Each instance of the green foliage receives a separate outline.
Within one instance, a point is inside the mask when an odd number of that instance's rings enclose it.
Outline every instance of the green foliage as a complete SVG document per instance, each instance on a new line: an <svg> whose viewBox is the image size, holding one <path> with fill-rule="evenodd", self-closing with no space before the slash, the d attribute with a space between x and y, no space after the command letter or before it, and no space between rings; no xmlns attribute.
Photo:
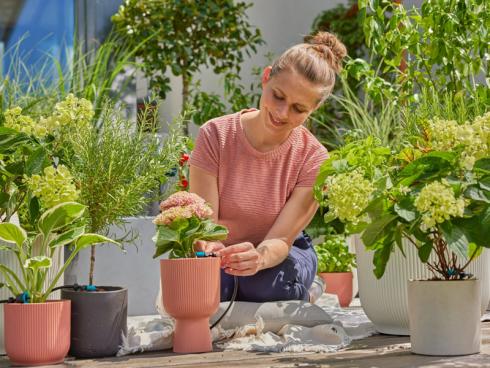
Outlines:
<svg viewBox="0 0 490 368"><path fill-rule="evenodd" d="M420 259L425 263L436 279L456 279L465 277L464 270L473 259L481 253L482 247L490 247L488 232L490 205L489 169L488 165L490 154L490 112L471 121L454 122L435 118L428 121L423 121L414 134L408 138L404 146L393 151L370 145L370 138L348 144L332 154L321 168L315 187L315 195L320 204L328 210L325 216L325 222L343 222L344 232L361 233L366 248L374 251L374 272L379 279L383 274L395 245L403 252L402 236L406 238L417 248ZM347 193L365 187L367 181L374 189L366 193L362 203L353 195L346 195L340 190L331 190L327 185L343 175L354 172L363 172L363 180L341 182ZM335 207L339 203L351 211L355 211L357 216L342 219ZM372 154L377 150L385 155L380 157ZM435 256L435 261L428 261L432 252Z"/></svg>
<svg viewBox="0 0 490 368"><path fill-rule="evenodd" d="M382 95L388 92L392 97L411 100L416 98L415 91L430 87L437 91L449 91L452 98L463 98L471 101L474 95L485 96L485 105L490 105L488 63L488 56L490 41L490 35L487 30L490 23L490 10L488 2L480 0L455 1L445 0L425 0L419 8L405 9L403 5L390 0L371 1L359 0L359 9L363 18L362 24L366 37L366 41L372 53L382 58L382 63L370 65L366 63L359 75L359 80L365 79L366 91L371 94ZM391 76L387 78L380 78L379 71Z"/></svg>
<svg viewBox="0 0 490 368"><path fill-rule="evenodd" d="M223 98L215 93L210 93L200 90L200 83L196 82L192 92L193 98L192 105L191 119L195 124L200 125L213 118L224 115L247 108L254 107L258 108L262 89L260 82L260 77L262 72L262 68L254 68L253 73L256 81L247 88L240 83L240 76L234 72L227 73L224 77L224 94Z"/></svg>
<svg viewBox="0 0 490 368"><path fill-rule="evenodd" d="M353 267L356 268L355 255L349 252L344 235L328 235L323 243L315 245L315 249L318 257L318 273L331 272L351 272Z"/></svg>
<svg viewBox="0 0 490 368"><path fill-rule="evenodd" d="M175 220L167 226L161 225L157 225L157 232L154 238L156 249L153 259L170 251L169 258L187 258L194 257L194 253L193 244L195 240L215 241L227 239L228 231L225 227L214 223L209 219L201 219L196 216L194 216L189 219L184 218Z"/></svg>
<svg viewBox="0 0 490 368"><path fill-rule="evenodd" d="M190 102L190 90L192 83L192 76L204 66L209 67L217 74L234 72L239 73L244 54L250 56L252 51L256 53L256 46L263 43L259 30L253 29L247 20L246 10L251 4L229 0L197 1L166 1L126 0L117 13L112 18L116 31L124 37L124 41L135 44L152 37L137 54L145 63L143 68L150 81L150 88L157 91L162 99L170 90L170 83L165 71L170 70L174 76L182 76L183 90L183 110Z"/></svg>
<svg viewBox="0 0 490 368"><path fill-rule="evenodd" d="M335 7L322 12L317 16L313 22L310 34L315 34L319 31L326 31L336 34L346 47L349 59L355 59L364 57L367 53L361 22L361 18L358 13L357 0L349 0L346 8L345 4L339 4ZM308 127L317 138L329 149L337 147L343 142L343 136L347 130L352 128L350 122L351 116L337 98L331 98L316 111L311 116L308 123ZM358 91L358 81L348 73L344 73L343 80L349 90ZM343 94L343 89L342 85L337 83L334 88L332 95L340 98Z"/></svg>
<svg viewBox="0 0 490 368"><path fill-rule="evenodd" d="M18 261L21 271L17 274L5 265L0 265L0 271L5 281L4 285L8 288L14 297L24 292L28 292L31 303L41 303L46 301L61 276L80 250L97 243L111 243L120 244L102 235L85 233L85 228L82 224L82 220L86 207L76 202L66 202L49 209L41 215L35 229L28 234L22 227L9 223L0 223L0 240L8 244L0 246L0 251L12 252ZM47 273L53 265L53 261L58 247L69 244L73 249L69 257L59 269L55 270L55 276L49 284L47 280Z"/></svg>

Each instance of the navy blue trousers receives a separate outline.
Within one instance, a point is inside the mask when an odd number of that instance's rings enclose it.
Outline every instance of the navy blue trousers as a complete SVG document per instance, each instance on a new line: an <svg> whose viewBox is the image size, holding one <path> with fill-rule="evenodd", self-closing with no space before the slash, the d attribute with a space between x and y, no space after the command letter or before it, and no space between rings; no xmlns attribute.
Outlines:
<svg viewBox="0 0 490 368"><path fill-rule="evenodd" d="M294 242L287 258L280 264L272 268L265 269L252 276L238 276L238 290L236 300L240 301L257 302L262 302L284 300L309 300L309 295L308 290L312 283L317 271L317 257L310 237L304 231ZM234 287L234 277L221 270L221 301L230 301L232 296Z"/></svg>

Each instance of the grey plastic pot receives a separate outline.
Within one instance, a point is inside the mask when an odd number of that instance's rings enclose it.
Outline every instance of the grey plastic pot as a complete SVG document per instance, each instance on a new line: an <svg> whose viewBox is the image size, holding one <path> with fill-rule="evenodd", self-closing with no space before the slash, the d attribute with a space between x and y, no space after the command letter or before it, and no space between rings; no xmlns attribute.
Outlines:
<svg viewBox="0 0 490 368"><path fill-rule="evenodd" d="M90 358L114 356L117 352L122 342L122 334L127 334L127 310L128 300L127 289L119 287L99 286L103 291L90 292L84 291L76 291L72 289L63 289L61 295L62 299L71 300L72 304L71 325L71 342L69 355L80 358Z"/></svg>

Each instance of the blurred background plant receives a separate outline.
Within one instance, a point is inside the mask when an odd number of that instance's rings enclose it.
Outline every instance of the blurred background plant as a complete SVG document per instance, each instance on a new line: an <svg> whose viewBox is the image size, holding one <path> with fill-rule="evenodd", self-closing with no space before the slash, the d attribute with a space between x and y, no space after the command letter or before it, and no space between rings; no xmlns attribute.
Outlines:
<svg viewBox="0 0 490 368"><path fill-rule="evenodd" d="M342 235L331 234L326 236L323 242L315 245L315 250L318 257L318 268L317 266L318 273L350 272L356 267L355 255L349 252L349 249L345 237Z"/></svg>
<svg viewBox="0 0 490 368"><path fill-rule="evenodd" d="M135 54L144 61L143 69L150 82L150 88L158 93L163 100L170 89L170 80L166 73L169 68L173 75L182 77L182 112L187 109L193 99L198 103L195 107L202 108L211 103L216 110L223 106L214 95L203 95L195 97L200 84L192 78L202 67L211 67L215 74L225 75L225 90L232 100L246 98L241 92L241 87L238 83L238 76L240 72L240 65L244 59L244 53L250 56L263 41L259 30L252 27L248 22L246 11L251 5L244 2L236 2L229 0L217 0L202 2L187 1L171 2L159 2L139 0L126 0L117 13L112 18L116 31L120 34L124 43L138 44L149 37L154 36ZM188 128L185 124L183 132L188 133Z"/></svg>

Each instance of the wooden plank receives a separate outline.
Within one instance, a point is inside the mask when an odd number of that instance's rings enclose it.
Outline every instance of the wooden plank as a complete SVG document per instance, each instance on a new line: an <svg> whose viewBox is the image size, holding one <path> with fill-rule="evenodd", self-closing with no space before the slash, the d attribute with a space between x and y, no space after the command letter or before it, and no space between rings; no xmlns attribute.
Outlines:
<svg viewBox="0 0 490 368"><path fill-rule="evenodd" d="M378 367L389 368L417 367L422 366L426 368L437 367L490 367L490 322L483 322L482 327L482 349L480 354L456 357L436 357L416 355L411 353L410 348L409 337L405 336L377 335L355 341L347 348L339 352L327 354L313 353L269 353L233 351L228 352L218 351L202 354L175 354L168 350L160 352L145 353L118 358L113 358L78 360L67 358L63 367L98 367L117 366L123 368L178 367L196 367L200 368L223 367L257 368L268 367L326 367L345 368L349 367L368 368ZM0 367L10 367L8 360L4 356L0 360Z"/></svg>

